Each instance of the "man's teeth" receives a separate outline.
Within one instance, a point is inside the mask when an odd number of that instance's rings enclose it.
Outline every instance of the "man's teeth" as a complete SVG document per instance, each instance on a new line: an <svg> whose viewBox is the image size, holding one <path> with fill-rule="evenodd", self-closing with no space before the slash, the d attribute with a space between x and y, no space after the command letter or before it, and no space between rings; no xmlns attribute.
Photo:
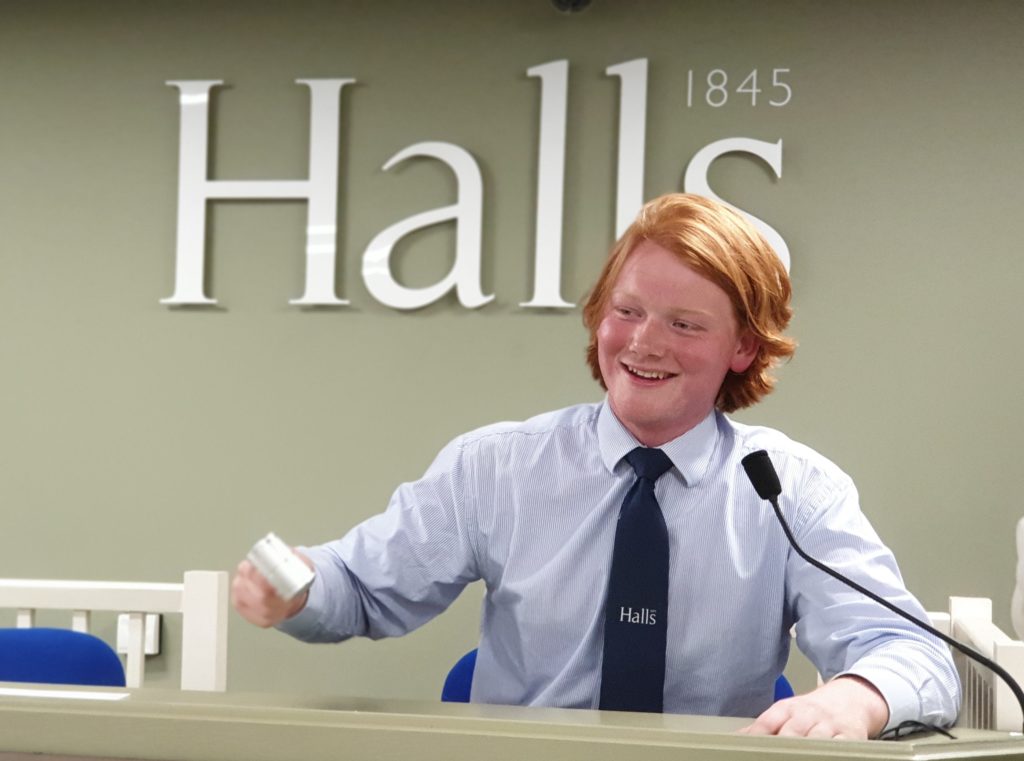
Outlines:
<svg viewBox="0 0 1024 761"><path fill-rule="evenodd" d="M648 379L664 379L668 377L668 373L641 370L631 366L627 366L630 372L643 378Z"/></svg>

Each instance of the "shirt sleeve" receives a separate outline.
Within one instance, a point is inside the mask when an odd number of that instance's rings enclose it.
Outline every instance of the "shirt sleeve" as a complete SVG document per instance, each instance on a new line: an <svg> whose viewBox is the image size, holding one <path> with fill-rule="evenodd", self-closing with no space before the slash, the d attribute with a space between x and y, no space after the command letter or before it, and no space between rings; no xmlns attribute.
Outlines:
<svg viewBox="0 0 1024 761"><path fill-rule="evenodd" d="M314 563L316 575L304 609L277 627L282 631L307 642L336 642L358 635L375 639L406 634L445 610L469 583L479 578L474 542L476 517L466 508L463 446L459 439L445 447L421 479L398 487L386 511L359 524L341 539L303 550Z"/></svg>
<svg viewBox="0 0 1024 761"><path fill-rule="evenodd" d="M887 702L890 714L886 731L908 720L939 726L953 724L959 711L960 683L947 644L816 568L791 550L787 570L787 596L796 621L797 644L826 680L841 675L856 675L874 684ZM928 621L922 605L907 591L892 553L882 542L860 509L857 492L849 478L834 481L819 475L805 485L806 502L797 506L793 531L803 551L920 620Z"/></svg>

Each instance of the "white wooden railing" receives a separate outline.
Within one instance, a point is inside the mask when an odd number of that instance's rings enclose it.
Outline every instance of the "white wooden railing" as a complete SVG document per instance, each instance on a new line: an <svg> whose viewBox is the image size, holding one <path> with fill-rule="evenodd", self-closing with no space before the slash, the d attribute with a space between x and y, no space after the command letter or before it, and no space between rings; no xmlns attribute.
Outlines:
<svg viewBox="0 0 1024 761"><path fill-rule="evenodd" d="M225 691L227 678L228 573L221 571L191 571L185 573L183 583L145 583L0 579L0 608L16 609L16 627L27 628L35 626L37 610L71 611L71 629L89 633L92 612L125 613L128 618L127 652L125 662L126 687L141 687L144 679L145 614L182 614L181 671L181 690Z"/></svg>

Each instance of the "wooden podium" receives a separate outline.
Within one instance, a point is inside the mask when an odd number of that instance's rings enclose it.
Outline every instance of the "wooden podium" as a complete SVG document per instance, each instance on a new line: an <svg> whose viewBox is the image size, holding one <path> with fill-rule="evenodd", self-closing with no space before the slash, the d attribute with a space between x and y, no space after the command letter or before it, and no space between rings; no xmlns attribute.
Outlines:
<svg viewBox="0 0 1024 761"><path fill-rule="evenodd" d="M966 729L954 731L956 741L931 733L897 741L850 742L736 735L734 731L749 722L745 719L670 715L656 715L343 698L334 699L243 693L216 693L52 687L8 683L0 685L0 761L67 759L74 757L168 761L587 761L749 761L794 758L804 761L858 759L1024 759L1024 741L1019 734Z"/></svg>

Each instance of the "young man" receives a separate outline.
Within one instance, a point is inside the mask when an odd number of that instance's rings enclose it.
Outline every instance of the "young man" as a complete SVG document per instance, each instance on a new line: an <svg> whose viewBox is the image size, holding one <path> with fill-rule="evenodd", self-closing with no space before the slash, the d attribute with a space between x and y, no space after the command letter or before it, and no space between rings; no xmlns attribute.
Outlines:
<svg viewBox="0 0 1024 761"><path fill-rule="evenodd" d="M744 732L866 739L907 720L948 725L958 712L959 686L947 647L791 554L770 507L758 498L739 462L750 451L768 450L782 481L781 508L805 550L920 618L925 612L904 587L892 555L862 516L852 480L824 457L772 430L735 424L724 414L753 404L773 388L772 365L793 353L795 343L783 335L791 315L789 278L771 248L739 213L701 197L676 193L650 202L615 247L583 311L590 338L587 363L608 394L604 403L578 405L517 423L489 426L459 437L443 450L421 480L398 488L387 511L357 526L343 539L301 552L318 574L307 596L283 602L247 562L241 563L232 588L236 607L246 619L313 642L402 635L443 611L469 582L483 579L487 587L472 699L480 702L758 717ZM774 681L785 665L793 624L799 645L828 681L814 692L772 705Z"/></svg>

